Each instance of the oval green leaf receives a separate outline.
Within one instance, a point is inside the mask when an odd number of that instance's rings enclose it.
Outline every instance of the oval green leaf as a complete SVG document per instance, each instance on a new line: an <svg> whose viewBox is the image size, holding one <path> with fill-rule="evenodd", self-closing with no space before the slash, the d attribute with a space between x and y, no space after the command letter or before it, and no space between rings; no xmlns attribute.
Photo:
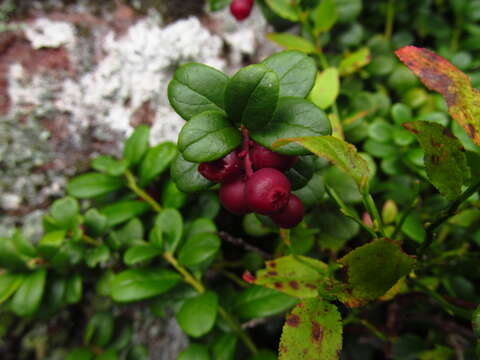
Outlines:
<svg viewBox="0 0 480 360"><path fill-rule="evenodd" d="M206 162L218 159L229 153L241 144L242 138L239 130L230 123L224 114L216 111L208 111L193 117L182 129L179 135L178 142L178 148L182 153L185 160L193 162Z"/></svg>
<svg viewBox="0 0 480 360"><path fill-rule="evenodd" d="M70 195L79 198L91 198L109 193L124 187L124 181L122 178L109 176L110 175L94 172L84 174L73 178L67 185L67 190Z"/></svg>
<svg viewBox="0 0 480 360"><path fill-rule="evenodd" d="M190 120L194 116L203 112L212 110L223 111L224 105L224 94L228 79L226 75L219 71L211 67L202 64L194 63L189 63L181 66L176 70L172 80L170 81L168 89L168 97L171 105L180 116L186 120Z"/></svg>
<svg viewBox="0 0 480 360"><path fill-rule="evenodd" d="M105 207L101 209L101 213L107 217L107 225L111 227L119 224L129 220L144 213L150 209L150 205L144 202L140 201L122 201Z"/></svg>
<svg viewBox="0 0 480 360"><path fill-rule="evenodd" d="M190 344L187 349L183 350L179 355L177 359L178 360L210 360L210 357L207 346L206 346L202 344Z"/></svg>
<svg viewBox="0 0 480 360"><path fill-rule="evenodd" d="M170 164L173 160L177 152L175 144L168 142L164 142L148 150L146 155L140 165L140 175L139 173L140 186L144 187L161 174Z"/></svg>
<svg viewBox="0 0 480 360"><path fill-rule="evenodd" d="M131 266L141 262L149 260L157 256L161 255L162 251L156 247L148 244L141 245L137 245L130 248L125 252L123 259L126 265Z"/></svg>
<svg viewBox="0 0 480 360"><path fill-rule="evenodd" d="M132 269L126 270L116 275L112 281L112 288L111 294L114 301L121 302L127 302L136 301L152 297L163 293L174 287L181 279L180 275L174 272L168 270L155 268L144 268L142 269Z"/></svg>
<svg viewBox="0 0 480 360"><path fill-rule="evenodd" d="M44 293L45 282L47 274L47 269L39 269L32 273L26 275L23 282L16 292L10 303L10 308L16 315L24 317L33 315L37 311Z"/></svg>
<svg viewBox="0 0 480 360"><path fill-rule="evenodd" d="M154 227L159 229L162 233L162 240L165 245L165 249L169 252L174 253L180 242L182 238L183 232L183 218L179 211L175 209L164 209L159 213L155 219Z"/></svg>
<svg viewBox="0 0 480 360"><path fill-rule="evenodd" d="M185 333L195 338L200 337L208 333L212 329L215 322L218 310L218 297L214 292L207 291L195 297L187 299L183 304L176 316L177 322Z"/></svg>
<svg viewBox="0 0 480 360"><path fill-rule="evenodd" d="M334 68L328 68L322 72L317 75L315 83L308 97L312 102L320 108L324 110L334 104L339 93L340 87L338 69Z"/></svg>
<svg viewBox="0 0 480 360"><path fill-rule="evenodd" d="M177 186L180 191L189 193L190 192L195 192L207 189L213 185L213 182L210 181L202 176L198 171L199 163L190 162L186 161L182 154L178 154L173 163L171 167L171 175Z"/></svg>
<svg viewBox="0 0 480 360"><path fill-rule="evenodd" d="M316 52L315 46L311 42L306 39L292 34L286 33L270 33L266 35L269 40L288 50L297 50L307 54Z"/></svg>
<svg viewBox="0 0 480 360"><path fill-rule="evenodd" d="M137 165L140 162L147 151L149 146L150 128L145 125L139 125L126 141L124 149L123 154L124 159L129 167Z"/></svg>
<svg viewBox="0 0 480 360"><path fill-rule="evenodd" d="M192 269L196 269L208 267L208 266L214 258L220 247L221 243L219 237L213 233L197 233L189 238L179 252L179 263Z"/></svg>

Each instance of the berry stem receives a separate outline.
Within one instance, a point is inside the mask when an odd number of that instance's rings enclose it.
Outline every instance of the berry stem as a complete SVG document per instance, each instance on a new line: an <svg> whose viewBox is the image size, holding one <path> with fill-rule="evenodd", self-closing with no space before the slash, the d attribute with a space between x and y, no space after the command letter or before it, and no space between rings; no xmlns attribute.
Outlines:
<svg viewBox="0 0 480 360"><path fill-rule="evenodd" d="M247 178L249 178L253 175L253 171L252 164L250 157L250 139L248 133L248 129L243 126L241 127L243 138L243 144L241 156L243 156L244 160L244 165Z"/></svg>

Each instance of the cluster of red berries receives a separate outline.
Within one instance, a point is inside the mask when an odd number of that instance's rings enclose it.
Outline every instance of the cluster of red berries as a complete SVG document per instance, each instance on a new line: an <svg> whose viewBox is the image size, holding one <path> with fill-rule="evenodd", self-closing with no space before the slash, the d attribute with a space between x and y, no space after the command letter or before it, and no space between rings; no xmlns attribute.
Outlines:
<svg viewBox="0 0 480 360"><path fill-rule="evenodd" d="M244 19L248 18L252 10L254 4L254 0L233 0L230 4L230 11L233 16L239 21L243 21Z"/></svg>
<svg viewBox="0 0 480 360"><path fill-rule="evenodd" d="M304 208L300 199L291 192L291 185L288 179L282 172L288 170L297 161L297 157L279 154L268 149L254 142L244 135L244 147L237 149L220 159L210 162L200 163L198 170L205 178L221 184L219 193L220 201L227 210L236 215L242 215L253 212L263 215L267 215L278 225L283 228L291 228L295 226L302 220L304 213Z"/></svg>

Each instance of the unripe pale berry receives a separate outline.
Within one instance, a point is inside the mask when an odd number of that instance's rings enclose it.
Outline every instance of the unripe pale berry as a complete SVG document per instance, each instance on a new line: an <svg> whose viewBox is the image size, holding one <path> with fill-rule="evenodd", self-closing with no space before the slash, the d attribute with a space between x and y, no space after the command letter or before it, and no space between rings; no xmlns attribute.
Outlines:
<svg viewBox="0 0 480 360"><path fill-rule="evenodd" d="M220 183L227 182L232 180L236 177L241 174L242 170L242 164L241 160L238 156L237 151L233 151L224 157L220 159L210 162L205 162L200 164L198 168L199 173L209 180L215 182Z"/></svg>
<svg viewBox="0 0 480 360"><path fill-rule="evenodd" d="M249 212L249 207L247 206L246 195L246 185L245 181L242 176L230 182L223 183L220 188L219 194L219 198L222 205L230 212L237 215L241 215L245 214Z"/></svg>
<svg viewBox="0 0 480 360"><path fill-rule="evenodd" d="M263 168L253 173L253 175L246 181L246 198L249 209L260 214L269 215L280 211L287 205L290 194L291 186L288 180L284 174L277 170L272 168Z"/></svg>
<svg viewBox="0 0 480 360"><path fill-rule="evenodd" d="M233 0L230 5L230 10L232 15L239 21L241 21L247 18L250 14L252 10L254 2L254 0Z"/></svg>
<svg viewBox="0 0 480 360"><path fill-rule="evenodd" d="M267 148L257 143L253 143L250 154L252 159L253 166L256 170L263 168L274 168L283 171L288 170L294 164L297 159L298 158L294 156L284 155L274 152Z"/></svg>
<svg viewBox="0 0 480 360"><path fill-rule="evenodd" d="M304 214L304 208L302 203L300 199L295 195L291 194L287 205L281 212L271 215L270 218L278 225L282 228L291 228L295 226L300 223L303 218Z"/></svg>

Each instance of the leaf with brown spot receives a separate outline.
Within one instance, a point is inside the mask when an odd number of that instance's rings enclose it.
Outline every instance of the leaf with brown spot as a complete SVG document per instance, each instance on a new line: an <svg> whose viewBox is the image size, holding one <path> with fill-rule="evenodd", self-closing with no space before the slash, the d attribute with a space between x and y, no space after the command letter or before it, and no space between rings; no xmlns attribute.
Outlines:
<svg viewBox="0 0 480 360"><path fill-rule="evenodd" d="M408 274L413 268L416 260L403 252L399 244L390 239L382 238L373 241L365 245L361 246L350 252L338 261L347 268L349 289L338 299L349 306L354 307L361 305L371 300L379 298L392 288L400 279Z"/></svg>
<svg viewBox="0 0 480 360"><path fill-rule="evenodd" d="M327 297L334 298L336 292L340 293L343 285L331 277L329 271L328 266L324 263L318 260L302 256L292 255L278 258L274 261L266 262L266 268L258 271L255 277L250 273L246 276L244 273L244 279L248 278L249 282L269 288L274 289L289 295L300 298L316 297L320 294Z"/></svg>
<svg viewBox="0 0 480 360"><path fill-rule="evenodd" d="M342 326L340 314L335 306L319 298L311 298L304 301L296 306L288 316L282 331L279 349L279 360L339 360L342 344Z"/></svg>
<svg viewBox="0 0 480 360"><path fill-rule="evenodd" d="M426 86L432 90L439 92L446 100L449 110L450 115L461 125L472 139L475 144L480 145L480 91L472 87L470 78L442 57L427 49L411 46L407 46L399 49L395 52L399 59L409 67L420 79Z"/></svg>
<svg viewBox="0 0 480 360"><path fill-rule="evenodd" d="M459 196L462 191L462 187L470 177L470 168L468 167L466 155L459 140L444 127L440 124L423 121L416 121L403 124L404 127L416 136L425 153L424 160L427 174L430 181L440 192L444 196L452 200Z"/></svg>

